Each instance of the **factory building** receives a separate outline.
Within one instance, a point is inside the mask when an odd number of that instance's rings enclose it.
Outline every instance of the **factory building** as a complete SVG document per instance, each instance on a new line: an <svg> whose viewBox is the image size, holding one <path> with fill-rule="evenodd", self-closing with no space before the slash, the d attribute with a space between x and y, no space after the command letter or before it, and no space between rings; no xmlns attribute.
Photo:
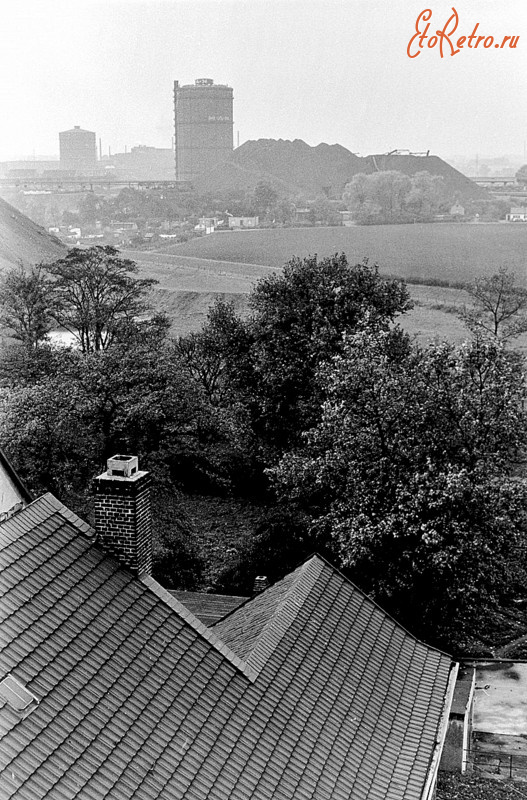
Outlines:
<svg viewBox="0 0 527 800"><path fill-rule="evenodd" d="M61 169L72 170L79 172L89 173L95 170L97 166L96 133L81 129L79 125L73 128L59 133L60 159L60 165Z"/></svg>
<svg viewBox="0 0 527 800"><path fill-rule="evenodd" d="M226 85L214 84L212 79L197 79L193 85L180 86L178 81L174 81L174 110L176 179L191 181L199 175L209 170L218 164L230 158L233 148L233 89Z"/></svg>
<svg viewBox="0 0 527 800"><path fill-rule="evenodd" d="M159 148L148 146L140 145L131 148L129 152L113 154L105 164L114 166L119 177L146 181L156 180L163 181L174 181L174 152L172 148Z"/></svg>

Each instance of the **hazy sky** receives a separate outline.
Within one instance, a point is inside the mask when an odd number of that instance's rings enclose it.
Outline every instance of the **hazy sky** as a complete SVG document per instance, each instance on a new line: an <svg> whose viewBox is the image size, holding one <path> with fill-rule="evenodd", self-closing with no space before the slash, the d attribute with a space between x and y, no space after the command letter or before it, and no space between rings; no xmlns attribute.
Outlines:
<svg viewBox="0 0 527 800"><path fill-rule="evenodd" d="M438 155L483 155L516 154L522 160L527 142L527 0L480 0L440 2L419 0L337 0L130 0L0 0L0 161L31 154L58 154L58 132L77 125L95 132L102 140L104 154L140 144L170 148L173 130L172 90L174 78L185 84L206 76L234 87L235 141L262 138L304 139L310 144L339 143L362 155L394 149L429 150ZM418 15L428 7L432 12L430 34L443 28L455 7L460 21L453 38L470 35L478 22L480 33L501 43L504 35L520 36L517 47L467 49L441 59L438 48L424 48L418 57L409 59L407 49Z"/></svg>

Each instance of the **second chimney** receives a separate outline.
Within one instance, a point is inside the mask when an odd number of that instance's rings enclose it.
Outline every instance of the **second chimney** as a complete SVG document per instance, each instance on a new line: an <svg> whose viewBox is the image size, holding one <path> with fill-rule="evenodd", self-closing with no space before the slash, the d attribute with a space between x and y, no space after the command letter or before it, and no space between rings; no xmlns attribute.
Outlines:
<svg viewBox="0 0 527 800"><path fill-rule="evenodd" d="M253 595L259 594L269 587L270 584L267 576L256 576L253 586Z"/></svg>
<svg viewBox="0 0 527 800"><path fill-rule="evenodd" d="M116 556L123 566L129 569L138 577L151 573L152 563L152 540L150 498L150 476L148 472L139 470L137 457L129 455L116 455L107 461L107 471L98 476L94 481L95 509L95 528L102 547L110 554Z"/></svg>

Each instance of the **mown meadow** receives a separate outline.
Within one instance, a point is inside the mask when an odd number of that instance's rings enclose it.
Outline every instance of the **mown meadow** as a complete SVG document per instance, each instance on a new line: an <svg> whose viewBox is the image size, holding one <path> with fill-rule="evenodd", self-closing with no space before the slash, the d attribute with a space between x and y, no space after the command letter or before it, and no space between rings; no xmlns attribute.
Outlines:
<svg viewBox="0 0 527 800"><path fill-rule="evenodd" d="M480 275L491 275L504 265L515 272L518 285L527 286L527 225L502 223L488 224L438 223L434 224L264 229L217 233L182 244L165 247L157 252L130 251L128 255L140 265L142 273L159 281L156 297L159 307L167 311L173 322L174 334L198 329L205 320L208 306L218 294L234 301L237 309L243 311L246 306L245 298L258 278L267 276L295 255L301 257L316 253L320 258L339 252L345 252L351 264L367 259L379 265L381 273L407 279L415 308L401 320L404 327L422 341L438 338L459 342L468 334L457 316L471 298L459 287ZM520 349L527 351L527 334L515 342Z"/></svg>
<svg viewBox="0 0 527 800"><path fill-rule="evenodd" d="M507 266L517 274L519 284L527 285L527 224L489 223L470 224L456 223L304 228L258 229L252 231L220 232L163 250L175 255L279 267L292 257L317 254L323 256L344 251L351 263L367 258L379 264L381 271L409 279L436 280L453 284L470 280L481 274L493 274L501 266Z"/></svg>

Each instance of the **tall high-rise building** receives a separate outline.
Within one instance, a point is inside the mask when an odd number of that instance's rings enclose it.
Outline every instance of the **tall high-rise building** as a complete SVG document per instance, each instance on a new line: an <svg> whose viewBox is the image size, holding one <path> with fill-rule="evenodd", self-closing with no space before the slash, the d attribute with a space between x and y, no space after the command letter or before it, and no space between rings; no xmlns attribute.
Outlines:
<svg viewBox="0 0 527 800"><path fill-rule="evenodd" d="M174 81L174 108L176 179L192 181L196 177L229 158L233 148L233 89L226 85L214 84L212 79L197 79L193 85L180 86L178 81Z"/></svg>
<svg viewBox="0 0 527 800"><path fill-rule="evenodd" d="M81 129L79 125L73 128L59 133L60 157L60 163L61 169L74 170L78 172L89 172L95 169L97 164L96 133Z"/></svg>

